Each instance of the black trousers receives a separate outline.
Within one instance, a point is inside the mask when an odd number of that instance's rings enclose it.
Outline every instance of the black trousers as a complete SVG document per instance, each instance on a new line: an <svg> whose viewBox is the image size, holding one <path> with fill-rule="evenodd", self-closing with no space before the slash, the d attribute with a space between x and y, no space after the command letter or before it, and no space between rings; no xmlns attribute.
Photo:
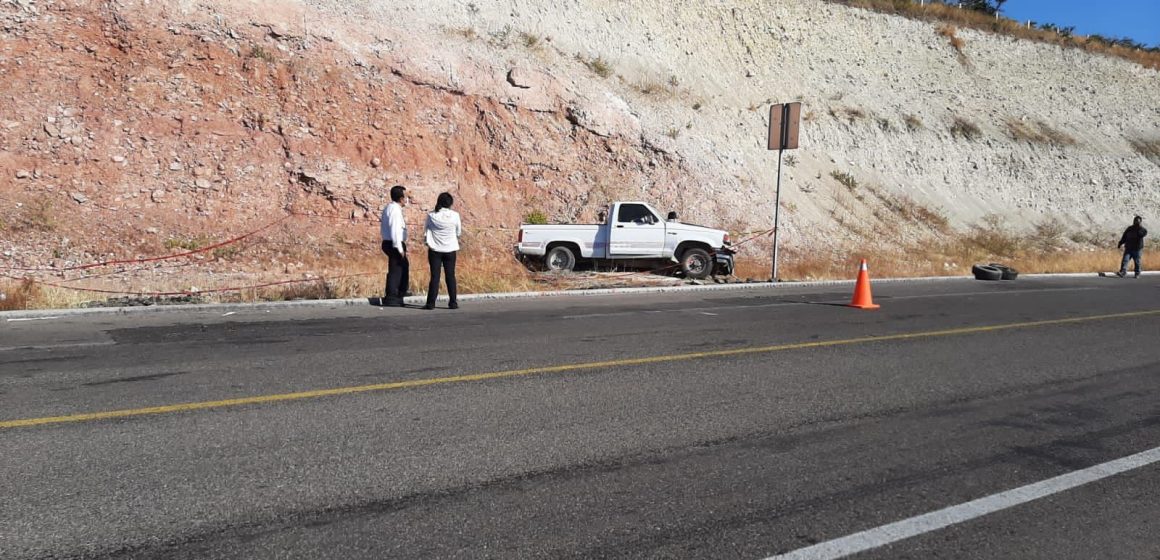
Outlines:
<svg viewBox="0 0 1160 560"><path fill-rule="evenodd" d="M455 272L455 265L457 252L440 252L428 249L428 261L430 269L430 282L428 288L426 306L433 307L438 295L440 283L440 267L444 270L450 304L457 307L457 286Z"/></svg>
<svg viewBox="0 0 1160 560"><path fill-rule="evenodd" d="M409 279L409 263L404 254L397 250L390 241L383 240L382 245L382 251L388 256L388 273L386 278L385 295L385 304L401 304L410 284Z"/></svg>

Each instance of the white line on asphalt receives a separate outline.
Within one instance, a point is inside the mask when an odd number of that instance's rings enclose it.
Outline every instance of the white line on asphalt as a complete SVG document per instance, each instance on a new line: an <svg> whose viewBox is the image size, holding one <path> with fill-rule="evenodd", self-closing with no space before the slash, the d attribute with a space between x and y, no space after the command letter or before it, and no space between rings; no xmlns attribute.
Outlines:
<svg viewBox="0 0 1160 560"><path fill-rule="evenodd" d="M15 351L15 350L26 351L55 350L59 349L78 348L114 345L115 341L98 341L94 342L88 342L66 343L50 345L38 345L10 346L0 347L0 352Z"/></svg>
<svg viewBox="0 0 1160 560"><path fill-rule="evenodd" d="M831 560L866 551L919 535L937 530L1071 489L1112 476L1160 462L1160 446L1143 452L961 504L796 550L782 555L770 557L765 560Z"/></svg>
<svg viewBox="0 0 1160 560"><path fill-rule="evenodd" d="M47 316L45 317L35 317L15 318L11 318L7 319L7 322L22 322L27 321L48 320L59 319L61 316Z"/></svg>

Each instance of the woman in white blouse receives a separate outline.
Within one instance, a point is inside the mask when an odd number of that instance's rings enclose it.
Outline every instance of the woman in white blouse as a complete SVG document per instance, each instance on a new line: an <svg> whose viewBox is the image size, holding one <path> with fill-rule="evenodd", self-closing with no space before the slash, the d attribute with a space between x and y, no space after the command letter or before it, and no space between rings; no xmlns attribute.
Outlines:
<svg viewBox="0 0 1160 560"><path fill-rule="evenodd" d="M459 248L458 238L463 230L459 214L451 209L454 197L445 191L438 196L435 210L428 214L426 222L426 243L428 247L428 260L431 272L425 309L434 309L440 285L440 268L442 267L445 272L450 309L458 309L455 270L456 255Z"/></svg>

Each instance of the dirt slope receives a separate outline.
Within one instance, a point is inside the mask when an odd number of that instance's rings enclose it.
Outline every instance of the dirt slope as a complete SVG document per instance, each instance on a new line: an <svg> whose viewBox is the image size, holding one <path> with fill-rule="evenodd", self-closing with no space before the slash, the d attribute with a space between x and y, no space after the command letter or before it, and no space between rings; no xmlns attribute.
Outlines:
<svg viewBox="0 0 1160 560"><path fill-rule="evenodd" d="M541 210L555 220L591 219L601 203L617 198L647 199L690 220L745 232L769 228L776 158L763 149L767 101L804 101L803 147L784 170L784 234L791 249L821 247L836 258L869 245L889 247L936 237L997 214L1005 224L1029 225L1051 217L1074 232L1111 230L1134 213L1160 210L1160 166L1140 148L1160 139L1160 74L1117 59L959 29L961 51L934 25L808 0L704 4L651 1L504 2L263 0L250 2L9 0L0 4L0 209L0 262L14 278L33 268L160 255L209 245L269 225L250 241L201 255L198 271L290 273L293 269L375 258L376 218L391 184L406 184L425 207L444 189L453 192L478 243L499 250L513 242L513 229L530 210ZM751 244L750 258L765 254L765 240Z"/></svg>

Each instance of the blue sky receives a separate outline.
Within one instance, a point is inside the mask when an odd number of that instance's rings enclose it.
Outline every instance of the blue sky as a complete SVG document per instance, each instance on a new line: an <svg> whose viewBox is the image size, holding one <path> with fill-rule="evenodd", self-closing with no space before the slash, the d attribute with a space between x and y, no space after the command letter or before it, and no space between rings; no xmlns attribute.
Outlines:
<svg viewBox="0 0 1160 560"><path fill-rule="evenodd" d="M1090 0L1009 0L1003 5L1002 12L1006 17L1024 22L1031 20L1042 23L1053 23L1061 27L1075 26L1077 35L1099 34L1108 37L1129 37L1148 46L1160 46L1160 0L1103 0L1098 2Z"/></svg>

